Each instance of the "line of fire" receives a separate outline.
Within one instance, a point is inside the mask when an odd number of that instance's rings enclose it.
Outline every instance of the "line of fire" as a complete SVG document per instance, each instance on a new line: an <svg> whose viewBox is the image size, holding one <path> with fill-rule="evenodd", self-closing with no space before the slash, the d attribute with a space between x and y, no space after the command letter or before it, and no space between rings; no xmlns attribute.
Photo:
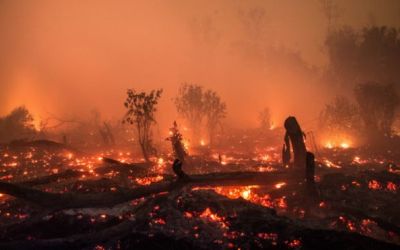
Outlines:
<svg viewBox="0 0 400 250"><path fill-rule="evenodd" d="M299 250L344 249L359 250L400 249L400 1L338 1L330 0L308 1L179 1L25 1L0 1L0 44L0 128L0 249L73 249L96 250L149 249L232 249L236 250L259 249Z"/></svg>

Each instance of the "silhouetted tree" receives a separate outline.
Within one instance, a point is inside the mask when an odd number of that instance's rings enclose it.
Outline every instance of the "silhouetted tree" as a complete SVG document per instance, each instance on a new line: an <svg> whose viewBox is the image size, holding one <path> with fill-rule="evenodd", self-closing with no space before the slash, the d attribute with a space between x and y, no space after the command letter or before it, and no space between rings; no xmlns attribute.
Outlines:
<svg viewBox="0 0 400 250"><path fill-rule="evenodd" d="M188 84L185 83L180 87L178 95L175 99L175 103L177 110L189 123L192 130L193 140L198 141L200 133L200 130L203 120L206 120L206 125L209 133L210 143L212 145L216 129L221 125L221 121L226 115L226 105L221 99L215 91L209 90L204 91L203 87L198 85Z"/></svg>
<svg viewBox="0 0 400 250"><path fill-rule="evenodd" d="M142 151L144 159L148 162L150 154L155 153L155 149L152 144L152 139L151 128L152 124L156 122L154 115L157 110L156 106L160 97L162 93L162 89L157 90L153 90L149 93L143 92L137 92L132 89L128 89L127 94L128 96L124 104L128 110L124 116L123 121L130 124L135 125L138 137L138 141Z"/></svg>
<svg viewBox="0 0 400 250"><path fill-rule="evenodd" d="M102 138L104 145L108 146L109 145L115 145L115 141L114 136L112 132L110 124L108 122L104 121L102 126L99 125L99 132Z"/></svg>
<svg viewBox="0 0 400 250"><path fill-rule="evenodd" d="M397 69L400 64L400 38L399 31L394 28L370 26L358 32L350 27L346 27L330 32L326 40L327 51L330 65L329 70L333 80L343 85L354 86L353 83L372 81L390 83L397 83L400 78L400 71Z"/></svg>
<svg viewBox="0 0 400 250"><path fill-rule="evenodd" d="M330 76L334 82L337 82L343 85L353 83L356 72L357 67L358 47L358 41L359 37L355 30L349 27L343 27L343 28L329 32L325 43L327 50L329 61L329 69L328 69Z"/></svg>
<svg viewBox="0 0 400 250"><path fill-rule="evenodd" d="M394 88L393 85L385 85L372 82L367 82L369 83L359 84L354 90L356 99L359 107L361 117L364 123L367 132L373 135L377 133L378 136L390 136L392 125L395 119L395 114L396 110L399 105L399 97Z"/></svg>
<svg viewBox="0 0 400 250"><path fill-rule="evenodd" d="M217 93L211 90L207 90L204 94L204 110L207 120L207 127L209 134L210 145L214 144L215 133L217 128L222 126L221 121L226 115L226 104L223 102L221 100Z"/></svg>
<svg viewBox="0 0 400 250"><path fill-rule="evenodd" d="M4 117L0 118L0 141L8 142L8 141L24 139L29 139L33 137L36 133L34 125L34 120L32 116L29 112L26 107L22 106L14 109L11 113Z"/></svg>

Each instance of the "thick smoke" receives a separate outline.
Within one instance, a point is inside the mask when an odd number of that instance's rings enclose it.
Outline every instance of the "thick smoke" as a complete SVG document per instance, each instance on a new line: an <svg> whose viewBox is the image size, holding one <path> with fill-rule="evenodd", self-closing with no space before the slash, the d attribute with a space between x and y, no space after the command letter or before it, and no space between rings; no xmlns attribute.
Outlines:
<svg viewBox="0 0 400 250"><path fill-rule="evenodd" d="M326 101L334 96L328 85L321 80L321 73L327 62L324 47L327 23L319 1L199 1L50 1L0 1L0 29L2 36L0 43L0 96L1 100L0 113L4 115L17 106L24 105L39 119L55 114L61 117L89 116L90 110L96 109L109 119L120 119L124 111L123 103L127 88L146 90L163 87L164 91L158 115L159 124L164 131L177 116L172 100L180 84L186 82L199 84L217 91L228 105L228 123L233 126L257 127L257 115L266 105L270 108L274 123L279 124L288 115L298 115L307 127L312 125ZM394 0L379 4L372 0L359 1L337 1L338 13L334 25L351 25L357 27L370 24L398 26L400 3Z"/></svg>

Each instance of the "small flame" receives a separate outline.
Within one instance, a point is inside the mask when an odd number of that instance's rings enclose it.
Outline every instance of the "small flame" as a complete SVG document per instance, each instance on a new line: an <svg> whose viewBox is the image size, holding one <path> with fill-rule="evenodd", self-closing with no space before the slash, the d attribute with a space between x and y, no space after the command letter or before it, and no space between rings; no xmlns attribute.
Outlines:
<svg viewBox="0 0 400 250"><path fill-rule="evenodd" d="M287 184L285 182L281 182L276 184L275 183L275 188L278 189L279 189Z"/></svg>

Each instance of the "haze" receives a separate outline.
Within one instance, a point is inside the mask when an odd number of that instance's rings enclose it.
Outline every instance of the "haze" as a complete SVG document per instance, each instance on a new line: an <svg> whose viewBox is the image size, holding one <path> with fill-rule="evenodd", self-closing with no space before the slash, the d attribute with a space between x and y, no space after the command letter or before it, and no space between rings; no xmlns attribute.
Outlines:
<svg viewBox="0 0 400 250"><path fill-rule="evenodd" d="M273 121L280 125L287 115L297 115L306 127L311 125L328 98L332 98L337 90L320 80L320 73L327 63L324 45L327 28L327 22L318 0L298 1L145 1L36 1L2 0L0 4L0 115L4 115L17 106L24 105L39 119L51 113L61 116L85 116L94 108L100 111L103 117L120 119L125 111L123 105L127 89L148 90L162 87L164 91L158 115L159 122L163 128L178 118L172 100L182 82L194 83L216 90L227 103L228 113L227 123L233 126L255 127L257 123L257 112L267 106L271 108ZM347 25L357 27L374 24L400 27L400 0L366 0L346 1L337 1L338 14L334 21L337 26ZM292 57L292 52L298 53L301 60Z"/></svg>

